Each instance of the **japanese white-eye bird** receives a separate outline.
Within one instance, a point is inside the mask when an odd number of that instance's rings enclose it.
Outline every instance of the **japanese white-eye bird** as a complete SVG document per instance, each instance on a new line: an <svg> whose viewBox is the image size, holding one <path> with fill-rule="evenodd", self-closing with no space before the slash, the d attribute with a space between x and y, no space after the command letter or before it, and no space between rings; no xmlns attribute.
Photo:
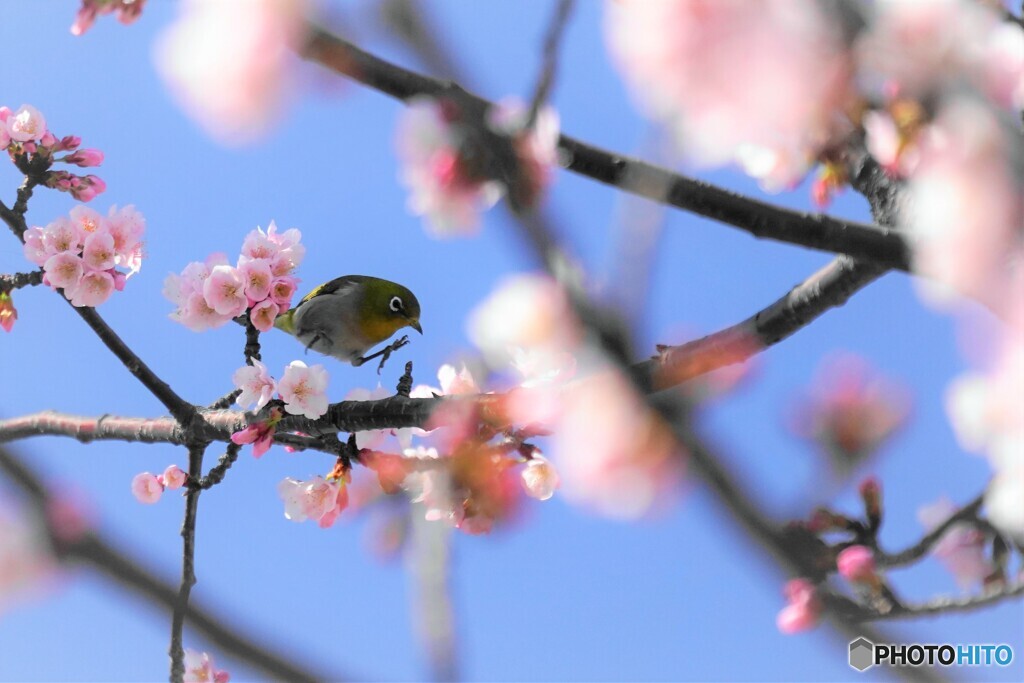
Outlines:
<svg viewBox="0 0 1024 683"><path fill-rule="evenodd" d="M422 334L420 322L420 305L414 294L402 285L380 278L358 275L346 275L321 285L310 292L295 306L277 318L274 326L294 336L308 348L358 367L368 360L384 355L385 361L390 353L408 342L407 336L367 358L363 356L370 348L387 339L404 327L411 327Z"/></svg>

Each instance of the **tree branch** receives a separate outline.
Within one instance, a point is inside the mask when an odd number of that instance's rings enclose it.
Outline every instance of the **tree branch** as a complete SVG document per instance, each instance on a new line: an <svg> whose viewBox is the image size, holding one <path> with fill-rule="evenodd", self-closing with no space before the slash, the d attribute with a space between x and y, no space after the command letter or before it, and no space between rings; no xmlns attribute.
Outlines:
<svg viewBox="0 0 1024 683"><path fill-rule="evenodd" d="M559 0L545 37L542 56L543 64L540 75L530 102L525 127L530 129L533 125L540 109L548 99L554 80L558 64L558 53L568 21L574 7L574 0Z"/></svg>
<svg viewBox="0 0 1024 683"><path fill-rule="evenodd" d="M900 270L909 270L908 247L898 232L893 229L789 210L737 194L641 161L603 150L562 134L558 145L568 158L567 169L618 188L737 227L757 237L792 243L819 250L837 252L887 265ZM370 54L316 25L311 25L303 56L336 72L403 101L419 95L435 97L446 95L470 101L481 107L489 107L491 103L466 92L455 83L428 77L400 67Z"/></svg>
<svg viewBox="0 0 1024 683"><path fill-rule="evenodd" d="M975 517L980 509L984 501L984 492L957 511L914 544L901 551L889 553L879 550L875 558L880 565L886 567L895 567L909 564L926 555L939 540L955 525Z"/></svg>
<svg viewBox="0 0 1024 683"><path fill-rule="evenodd" d="M42 269L25 273L4 274L0 275L0 292L8 292L12 290L30 286L36 286L42 283L43 272Z"/></svg>
<svg viewBox="0 0 1024 683"><path fill-rule="evenodd" d="M174 683L182 683L185 673L183 639L183 627L192 587L197 583L194 569L195 547L195 532L198 500L202 489L197 486L188 486L186 493L186 500L184 517L181 533L183 541L182 576L172 619L171 640L169 652L171 659L170 680ZM193 482L199 482L202 478L202 461L207 444L192 444L189 448L189 479Z"/></svg>

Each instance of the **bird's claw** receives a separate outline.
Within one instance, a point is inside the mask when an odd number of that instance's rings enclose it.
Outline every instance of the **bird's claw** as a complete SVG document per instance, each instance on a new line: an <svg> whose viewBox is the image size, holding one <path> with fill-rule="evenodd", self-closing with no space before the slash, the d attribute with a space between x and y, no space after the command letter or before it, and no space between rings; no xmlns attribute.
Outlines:
<svg viewBox="0 0 1024 683"><path fill-rule="evenodd" d="M391 344L386 346L378 352L365 357L359 357L350 362L355 367L360 366L370 360L380 357L381 359L378 367L377 374L380 375L385 364L393 352L409 344L408 334L403 336Z"/></svg>

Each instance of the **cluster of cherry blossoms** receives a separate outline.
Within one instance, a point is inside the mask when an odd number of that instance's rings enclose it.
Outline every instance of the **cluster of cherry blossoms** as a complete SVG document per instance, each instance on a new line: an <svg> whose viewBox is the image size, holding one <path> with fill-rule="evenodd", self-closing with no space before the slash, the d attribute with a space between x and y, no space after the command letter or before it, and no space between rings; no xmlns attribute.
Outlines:
<svg viewBox="0 0 1024 683"><path fill-rule="evenodd" d="M86 206L77 206L71 210L69 217L61 217L43 227L31 227L24 234L24 253L27 259L44 270L43 282L56 290L61 289L65 297L74 305L95 307L105 302L115 290L123 291L128 277L140 271L143 253L142 237L145 230L145 218L130 205L121 208L111 207L106 217Z"/></svg>
<svg viewBox="0 0 1024 683"><path fill-rule="evenodd" d="M59 139L49 131L44 115L35 108L27 104L12 112L7 106L0 106L0 149L6 149L10 157L17 163L25 161L34 166L44 163L46 167L55 162L64 163L81 167L95 167L102 163L104 156L101 151L94 149L79 149L82 140L76 136L66 136ZM94 175L81 176L62 170L56 171L48 170L43 175L42 184L49 188L70 193L77 201L88 202L106 189L105 181ZM63 152L68 152L63 156L55 156Z"/></svg>
<svg viewBox="0 0 1024 683"><path fill-rule="evenodd" d="M493 206L509 188L497 179L493 161L481 148L483 144L473 128L475 122L468 120L461 106L454 100L422 97L412 100L402 114L397 128L396 145L401 166L400 179L410 189L409 208L414 214L426 216L429 230L436 236L466 235L476 232L481 211ZM535 205L553 178L553 170L557 161L558 117L552 108L544 107L537 113L536 120L530 130L523 130L526 116L525 108L519 103L502 102L488 112L487 124L491 132L511 138L520 176L519 187L513 188L521 205Z"/></svg>
<svg viewBox="0 0 1024 683"><path fill-rule="evenodd" d="M197 332L218 327L248 311L250 320L257 329L264 332L271 329L277 316L288 310L299 280L292 274L304 258L305 251L299 229L290 229L278 234L275 223L271 222L265 234L260 227L246 235L236 266L230 266L224 254L213 254L203 262L193 262L187 265L180 275L170 274L165 280L163 294L178 308L169 315L174 320Z"/></svg>
<svg viewBox="0 0 1024 683"><path fill-rule="evenodd" d="M72 34L78 36L84 34L93 24L99 15L116 13L117 19L123 24L130 24L139 18L147 0L82 0L82 4L70 29Z"/></svg>
<svg viewBox="0 0 1024 683"><path fill-rule="evenodd" d="M240 393L235 402L258 413L265 407L277 390L285 412L313 419L319 418L327 412L328 404L326 393L329 376L323 365L308 366L302 361L292 361L286 368L280 381L276 381L262 362L253 358L252 364L241 367L233 375L233 382ZM253 444L253 456L260 457L271 447L277 424L284 415L275 405L266 419L259 421L232 435L232 441L237 444Z"/></svg>
<svg viewBox="0 0 1024 683"><path fill-rule="evenodd" d="M285 505L285 517L293 522L314 521L322 528L330 528L349 503L348 486L349 477L346 473L342 476L325 478L320 476L308 481L299 481L288 477L280 482L277 490Z"/></svg>
<svg viewBox="0 0 1024 683"><path fill-rule="evenodd" d="M156 503L166 489L175 490L181 488L187 481L189 475L177 466L172 464L166 468L164 472L158 475L147 472L143 472L135 476L131 483L131 490L134 497L141 503L150 504Z"/></svg>

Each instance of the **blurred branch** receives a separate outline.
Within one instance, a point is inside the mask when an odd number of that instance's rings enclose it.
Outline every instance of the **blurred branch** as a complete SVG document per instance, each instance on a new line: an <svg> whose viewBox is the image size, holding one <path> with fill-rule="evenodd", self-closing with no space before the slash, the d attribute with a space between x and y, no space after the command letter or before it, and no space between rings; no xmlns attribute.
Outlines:
<svg viewBox="0 0 1024 683"><path fill-rule="evenodd" d="M568 158L567 169L653 200L669 204L744 230L757 237L792 243L819 250L843 253L904 270L910 268L907 246L897 230L820 215L793 211L740 195L718 187L677 174L666 169L600 149L562 134L558 145ZM316 25L310 25L305 57L341 74L403 101L419 95L437 97L447 95L483 108L491 106L489 102L466 92L455 83L428 77L400 67L368 53Z"/></svg>
<svg viewBox="0 0 1024 683"><path fill-rule="evenodd" d="M409 510L411 539L407 547L407 567L412 585L414 625L432 668L433 679L439 681L458 681L458 666L455 618L450 587L451 553L450 545L452 529L445 524L427 521L418 506L412 505Z"/></svg>
<svg viewBox="0 0 1024 683"><path fill-rule="evenodd" d="M558 0L558 4L550 23L544 40L542 58L543 62L540 74L529 107L525 128L532 127L540 109L548 99L553 85L558 64L559 49L572 11L574 7L574 0Z"/></svg>
<svg viewBox="0 0 1024 683"><path fill-rule="evenodd" d="M856 618L861 621L878 621L894 619L908 619L970 611L993 605L1015 597L1024 597L1024 581L1020 581L997 590L987 592L979 596L963 597L940 597L924 603L915 605L900 604L895 606L889 612L884 612L864 610L862 614Z"/></svg>
<svg viewBox="0 0 1024 683"><path fill-rule="evenodd" d="M28 286L36 286L42 283L43 272L41 269L27 273L4 274L0 275L0 292L6 292Z"/></svg>
<svg viewBox="0 0 1024 683"><path fill-rule="evenodd" d="M889 553L879 550L876 557L879 564L885 567L894 567L909 564L926 555L939 540L955 525L976 517L984 501L984 492L961 508L923 537L916 543L901 551Z"/></svg>
<svg viewBox="0 0 1024 683"><path fill-rule="evenodd" d="M27 496L40 521L46 525L58 559L67 564L83 563L115 582L131 590L156 606L172 611L178 603L178 589L141 566L134 558L119 550L110 542L96 532L88 531L75 538L67 538L52 527L50 517L47 512L52 503L49 491L38 474L34 472L19 458L5 448L0 448L0 470ZM312 671L290 660L284 655L276 652L270 642L262 642L225 623L215 615L221 611L193 604L186 609L185 617L189 624L221 651L262 671L269 677L280 680L305 681L342 680L338 676Z"/></svg>

